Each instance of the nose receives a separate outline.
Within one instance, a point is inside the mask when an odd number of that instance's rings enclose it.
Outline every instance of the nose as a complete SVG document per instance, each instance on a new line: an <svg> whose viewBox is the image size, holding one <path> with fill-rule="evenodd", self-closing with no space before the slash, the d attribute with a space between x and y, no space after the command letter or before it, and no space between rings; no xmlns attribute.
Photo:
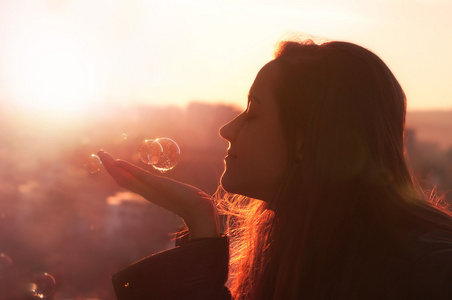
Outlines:
<svg viewBox="0 0 452 300"><path fill-rule="evenodd" d="M238 131L240 127L240 118L241 114L228 123L222 126L220 129L219 133L222 138L230 142L235 140Z"/></svg>

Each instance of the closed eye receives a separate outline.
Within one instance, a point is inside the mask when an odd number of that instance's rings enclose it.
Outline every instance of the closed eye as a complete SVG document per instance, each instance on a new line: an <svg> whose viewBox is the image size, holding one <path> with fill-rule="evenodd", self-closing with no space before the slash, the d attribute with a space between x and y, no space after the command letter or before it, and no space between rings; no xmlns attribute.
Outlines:
<svg viewBox="0 0 452 300"><path fill-rule="evenodd" d="M255 118L259 115L259 111L260 101L255 95L249 94L248 97L248 101L246 110L243 112L246 118L245 121L247 121L251 120Z"/></svg>
<svg viewBox="0 0 452 300"><path fill-rule="evenodd" d="M247 108L245 112L248 118L253 118L257 116L258 112L258 106L255 100L254 99L250 99L248 102Z"/></svg>
<svg viewBox="0 0 452 300"><path fill-rule="evenodd" d="M255 113L254 111L250 109L250 104L247 109L244 113L245 116L245 120L248 121L254 118L255 117Z"/></svg>

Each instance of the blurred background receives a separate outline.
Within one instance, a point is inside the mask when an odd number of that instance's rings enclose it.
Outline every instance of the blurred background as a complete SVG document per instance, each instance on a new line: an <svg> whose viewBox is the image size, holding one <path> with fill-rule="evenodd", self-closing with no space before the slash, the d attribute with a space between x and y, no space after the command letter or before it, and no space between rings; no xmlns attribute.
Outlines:
<svg viewBox="0 0 452 300"><path fill-rule="evenodd" d="M333 1L175 0L160 1L130 0L0 0L0 299L114 299L110 275L138 259L174 246L171 236L183 223L175 216L118 187L104 170L91 174L84 168L86 158L101 149L155 172L139 160L138 149L145 138L167 137L176 141L182 150L179 164L164 175L199 187L210 194L216 190L222 172L227 143L218 136L218 128L245 108L248 90L258 70L271 59L276 42L295 36L311 35L323 40L344 40L353 42L372 50L384 60L402 84L408 99L406 151L414 175L426 190L434 188L448 201L452 200L452 59L452 0L377 0L370 2L354 0Z"/></svg>

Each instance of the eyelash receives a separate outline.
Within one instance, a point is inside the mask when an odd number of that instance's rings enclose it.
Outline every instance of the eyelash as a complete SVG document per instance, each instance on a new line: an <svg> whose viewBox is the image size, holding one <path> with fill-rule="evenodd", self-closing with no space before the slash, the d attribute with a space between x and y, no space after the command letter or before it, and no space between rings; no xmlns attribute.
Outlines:
<svg viewBox="0 0 452 300"><path fill-rule="evenodd" d="M244 112L245 117L245 121L248 121L253 119L255 117L252 115L250 115L250 112L248 110Z"/></svg>
<svg viewBox="0 0 452 300"><path fill-rule="evenodd" d="M251 111L251 107L252 103L250 102L249 102L245 111L244 112L245 117L245 121L250 121L248 120L254 119L254 116L252 112Z"/></svg>

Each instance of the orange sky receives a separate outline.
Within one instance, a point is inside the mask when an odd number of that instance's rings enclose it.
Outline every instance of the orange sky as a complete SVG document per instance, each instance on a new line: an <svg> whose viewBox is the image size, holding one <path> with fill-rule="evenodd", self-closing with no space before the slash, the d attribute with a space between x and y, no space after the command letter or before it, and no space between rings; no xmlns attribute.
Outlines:
<svg viewBox="0 0 452 300"><path fill-rule="evenodd" d="M302 32L330 39L355 42L372 50L385 60L405 89L410 109L441 109L452 108L452 22L452 1L429 0L380 0L366 1L356 0L268 1L246 0L167 0L163 1L135 0L14 0L0 0L0 101L12 101L28 108L42 108L55 111L86 111L95 104L104 103L136 104L141 103L183 105L192 100L234 103L244 107L248 90L259 68L271 58L274 44L292 32Z"/></svg>

